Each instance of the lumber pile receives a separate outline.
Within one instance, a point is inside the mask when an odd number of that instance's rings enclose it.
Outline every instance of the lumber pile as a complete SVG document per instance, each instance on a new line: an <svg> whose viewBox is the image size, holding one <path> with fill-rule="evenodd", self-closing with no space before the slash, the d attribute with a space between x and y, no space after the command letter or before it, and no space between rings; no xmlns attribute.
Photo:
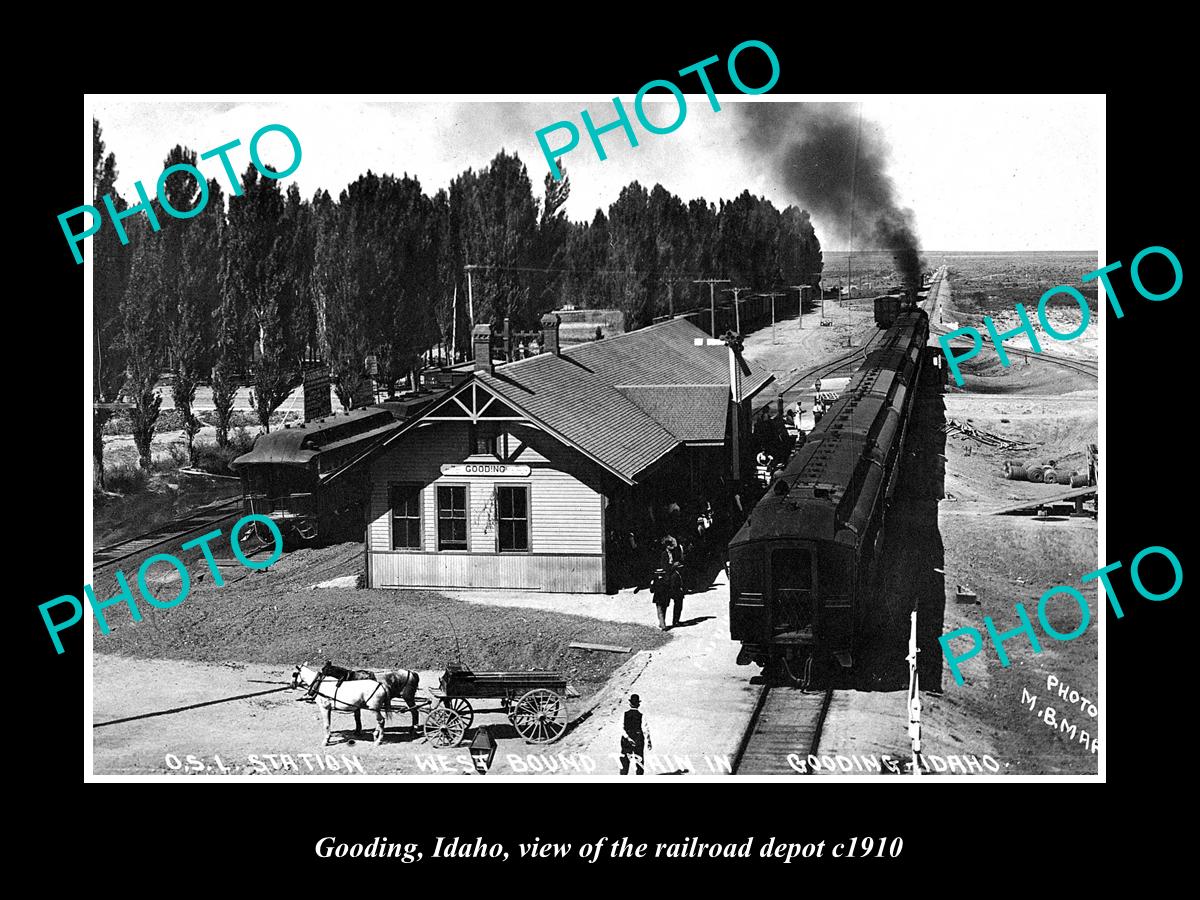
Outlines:
<svg viewBox="0 0 1200 900"><path fill-rule="evenodd" d="M1031 451L1035 445L1027 442L1007 439L977 427L968 422L963 422L953 419L948 419L942 427L942 431L947 434L957 434L964 440L969 439L984 445L994 447L1004 451L1017 453Z"/></svg>

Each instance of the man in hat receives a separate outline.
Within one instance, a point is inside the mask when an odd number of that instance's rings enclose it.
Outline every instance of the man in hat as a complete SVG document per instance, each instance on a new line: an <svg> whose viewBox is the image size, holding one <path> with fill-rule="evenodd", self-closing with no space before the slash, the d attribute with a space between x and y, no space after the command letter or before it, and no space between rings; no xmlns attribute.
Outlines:
<svg viewBox="0 0 1200 900"><path fill-rule="evenodd" d="M631 757L635 766L635 774L644 775L644 754L647 747L652 748L652 743L640 709L640 698L638 694L632 694L629 699L630 708L624 712L623 731L620 743L621 755L621 775L628 775Z"/></svg>

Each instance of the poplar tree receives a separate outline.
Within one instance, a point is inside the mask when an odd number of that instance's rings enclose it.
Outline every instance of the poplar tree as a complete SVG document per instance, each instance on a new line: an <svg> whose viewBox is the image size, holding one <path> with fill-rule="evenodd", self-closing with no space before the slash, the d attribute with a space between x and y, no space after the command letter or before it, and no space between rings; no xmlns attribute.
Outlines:
<svg viewBox="0 0 1200 900"><path fill-rule="evenodd" d="M131 241L131 266L129 278L121 303L122 342L127 353L125 393L132 404L130 415L133 437L139 456L139 466L148 470L151 465L151 444L162 401L161 395L155 389L166 362L162 269L162 237L140 219L125 222Z"/></svg>
<svg viewBox="0 0 1200 900"><path fill-rule="evenodd" d="M229 238L225 247L228 265L227 285L237 296L237 304L246 311L250 339L254 342L251 402L265 431L269 431L270 417L293 389L299 361L294 324L295 293L289 285L288 260L289 241L285 231L284 204L277 180L262 175L251 164L242 179L244 195L231 197L228 226Z"/></svg>
<svg viewBox="0 0 1200 900"><path fill-rule="evenodd" d="M170 336L173 377L173 400L180 413L190 462L194 463L194 441L202 426L193 411L196 389L202 377L211 370L213 359L213 319L220 302L219 277L220 232L223 222L223 196L218 182L214 179L208 182L209 202L199 215L180 224L188 225L180 243L183 255L178 274L177 309Z"/></svg>
<svg viewBox="0 0 1200 900"><path fill-rule="evenodd" d="M125 379L125 354L121 336L122 327L120 309L128 277L130 260L129 248L121 246L112 229L103 229L92 238L93 270L92 312L93 322L93 403L108 403L117 399ZM123 211L127 205L115 189L118 173L114 153L106 154L100 124L93 119L93 205L101 209L103 195L109 195L118 211ZM97 488L104 489L104 463L103 428L113 415L112 409L93 407L93 481Z"/></svg>

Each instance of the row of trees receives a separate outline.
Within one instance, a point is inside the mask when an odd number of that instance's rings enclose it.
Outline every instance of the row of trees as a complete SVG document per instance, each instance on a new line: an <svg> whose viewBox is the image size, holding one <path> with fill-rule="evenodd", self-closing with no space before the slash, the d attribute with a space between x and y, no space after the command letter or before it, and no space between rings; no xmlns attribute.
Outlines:
<svg viewBox="0 0 1200 900"><path fill-rule="evenodd" d="M94 235L95 400L127 402L142 467L150 466L150 442L162 403L154 387L169 370L174 403L182 418L189 448L201 425L192 412L196 389L203 380L212 387L219 445L227 446L234 399L239 386L250 386L253 405L263 426L299 381L302 361L316 356L329 362L340 401L349 409L361 394L372 357L380 383L391 386L420 366L421 355L436 345L461 358L470 345L466 274L470 266L474 320L534 329L541 314L562 304L622 310L631 329L702 300L689 281L702 277L725 277L754 289L766 289L820 272L822 254L807 213L793 206L781 211L749 192L716 205L700 199L685 203L659 185L648 191L635 181L622 190L617 200L587 223L573 223L563 214L571 183L547 178L539 198L520 159L501 151L484 170L467 170L430 197L415 177L365 173L334 199L324 190L308 200L249 166L242 179L243 194L226 197L213 179L204 211L187 220L174 219L155 204L161 230L153 231L142 213L124 220L131 244L122 247L111 228ZM110 193L119 212L128 205L116 192L117 165L94 121L94 186L96 197ZM175 210L193 209L201 195L193 178L177 171L165 181L166 198ZM163 166L196 162L196 152L176 146ZM111 412L97 409L97 475L102 478L101 427Z"/></svg>

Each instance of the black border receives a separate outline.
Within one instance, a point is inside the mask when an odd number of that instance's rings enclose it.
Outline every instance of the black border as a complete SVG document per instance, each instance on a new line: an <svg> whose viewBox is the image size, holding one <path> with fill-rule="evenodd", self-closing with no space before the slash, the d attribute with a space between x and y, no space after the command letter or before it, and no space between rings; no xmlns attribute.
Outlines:
<svg viewBox="0 0 1200 900"><path fill-rule="evenodd" d="M55 656L35 606L46 599L79 590L76 506L83 467L71 425L86 376L69 361L81 329L73 325L59 348L65 309L77 309L82 271L63 251L56 215L78 204L82 90L64 85L30 96L24 122L36 130L37 178L28 181L33 242L20 241L10 261L27 275L16 297L23 331L42 337L15 347L17 357L33 355L36 378L10 381L10 407L28 422L48 420L43 443L28 435L9 475L37 474L30 510L19 526L21 596L34 669L54 700L34 726L16 726L36 739L24 745L47 797L35 813L38 836L63 829L68 809L75 829L112 838L138 827L148 842L166 821L177 837L247 849L259 871L242 881L315 887L313 873L345 885L361 868L314 858L313 843L325 833L360 841L378 834L430 844L434 834L480 836L512 845L524 838L577 842L601 833L650 842L692 836L723 842L773 834L789 840L831 840L861 833L905 837L904 864L924 864L931 877L961 855L978 878L978 867L1014 876L1024 856L1008 834L1029 835L1032 852L1067 860L1070 850L1087 848L1104 828L1056 790L1037 785L1038 797L887 794L783 795L772 785L708 785L680 793L613 793L607 786L523 785L471 796L435 785L365 785L321 793L272 790L269 798L236 790L188 794L187 803L83 802L78 736L83 668L81 628L65 635L66 654ZM1163 74L1162 37L1142 47L1152 67L1122 58L1121 85L1106 71L1104 41L1090 42L1069 18L1043 20L1032 34L993 35L996 69L985 76L963 56L967 48L931 20L887 35L859 33L858 59L840 57L855 28L714 28L709 38L628 26L618 35L580 36L585 29L552 18L521 20L519 40L443 28L381 56L387 35L326 55L324 65L296 73L301 40L284 32L275 51L256 46L254 67L180 78L142 71L146 89L185 91L279 89L265 74L285 64L288 89L471 92L599 92L630 97L642 83L754 37L769 42L779 55L783 75L773 91L1108 91L1108 260L1128 260L1145 245L1169 246L1186 266L1181 216L1186 210L1188 144L1172 135L1182 109ZM1103 448L1109 560L1127 560L1148 544L1168 545L1188 568L1181 532L1172 530L1190 469L1184 366L1190 339L1183 292L1160 304L1134 299L1128 283L1113 278L1128 314L1119 322L1108 312L1108 442ZM1114 785L1178 777L1186 759L1177 702L1189 695L1176 638L1190 635L1185 592L1160 604L1132 598L1121 621L1108 614L1108 686L1102 700L1107 720L1108 778ZM169 853L138 853L137 876L179 873ZM86 82L94 92L128 91L132 85L112 72ZM185 866L196 883L222 878L222 865L207 869L193 860ZM119 784L94 789L145 794L156 788ZM1024 64L1041 83L1019 83L1011 73ZM1020 40L1029 54L1000 58ZM1113 580L1124 599L1132 590L1119 576ZM39 848L66 849L47 839Z"/></svg>

